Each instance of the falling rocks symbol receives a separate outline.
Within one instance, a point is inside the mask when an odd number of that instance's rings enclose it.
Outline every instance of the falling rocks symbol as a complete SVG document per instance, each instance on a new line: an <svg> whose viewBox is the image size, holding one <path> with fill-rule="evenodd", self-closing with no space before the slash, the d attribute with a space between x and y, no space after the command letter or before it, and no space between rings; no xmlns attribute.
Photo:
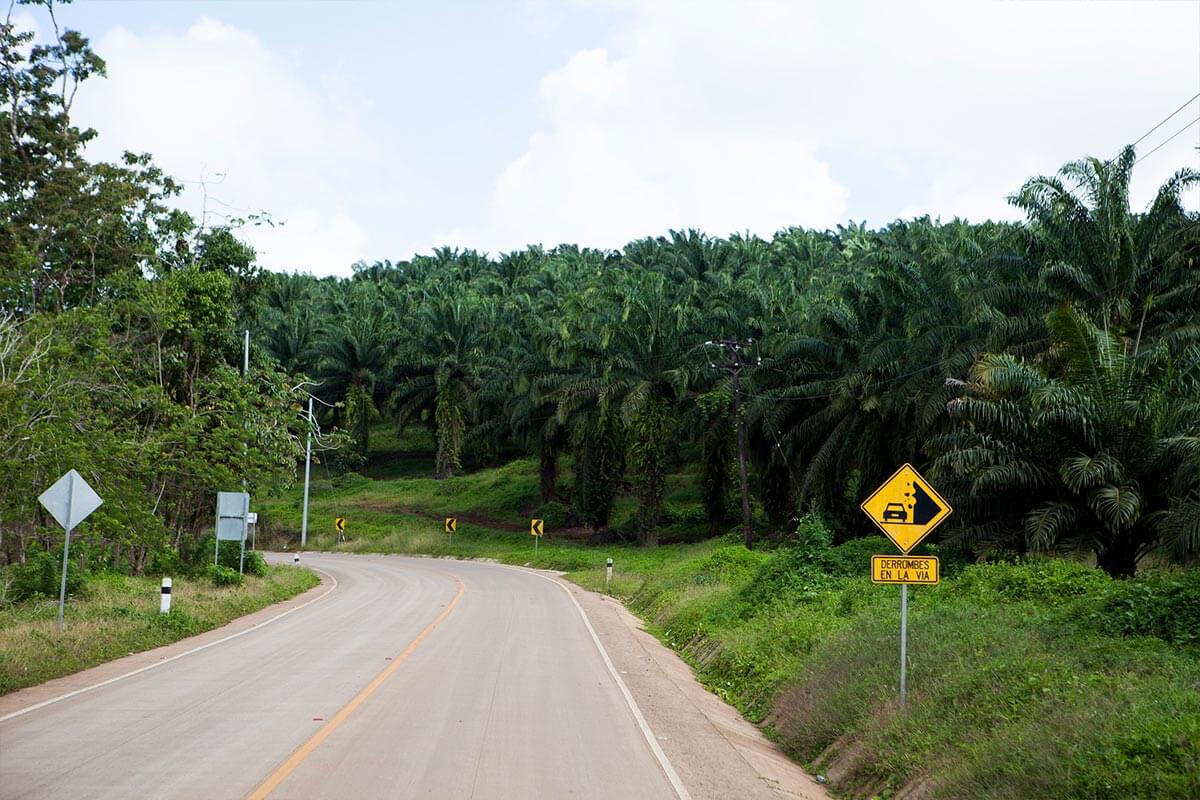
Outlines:
<svg viewBox="0 0 1200 800"><path fill-rule="evenodd" d="M940 512L941 508L916 480L910 483L912 491L905 494L914 500L907 505L911 510L911 523L917 525L925 525Z"/></svg>

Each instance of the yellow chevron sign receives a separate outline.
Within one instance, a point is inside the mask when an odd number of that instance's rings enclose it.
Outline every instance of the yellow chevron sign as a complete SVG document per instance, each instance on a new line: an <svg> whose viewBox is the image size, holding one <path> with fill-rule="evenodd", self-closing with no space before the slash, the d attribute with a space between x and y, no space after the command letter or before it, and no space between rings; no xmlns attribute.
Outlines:
<svg viewBox="0 0 1200 800"><path fill-rule="evenodd" d="M454 517L446 517L444 521L444 529L446 534L451 534L455 532L457 528L457 519Z"/></svg>
<svg viewBox="0 0 1200 800"><path fill-rule="evenodd" d="M530 531L532 536L541 537L544 535L543 528L544 523L542 519L531 519Z"/></svg>

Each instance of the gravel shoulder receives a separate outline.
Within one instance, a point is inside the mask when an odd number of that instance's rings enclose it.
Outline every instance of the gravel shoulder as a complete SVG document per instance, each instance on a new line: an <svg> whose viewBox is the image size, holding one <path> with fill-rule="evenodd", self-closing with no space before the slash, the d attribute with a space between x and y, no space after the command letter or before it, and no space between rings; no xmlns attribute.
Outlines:
<svg viewBox="0 0 1200 800"><path fill-rule="evenodd" d="M693 800L782 800L824 800L830 797L823 786L792 761L756 727L696 680L690 666L646 631L641 622L617 600L562 581L584 609L603 644Z"/></svg>

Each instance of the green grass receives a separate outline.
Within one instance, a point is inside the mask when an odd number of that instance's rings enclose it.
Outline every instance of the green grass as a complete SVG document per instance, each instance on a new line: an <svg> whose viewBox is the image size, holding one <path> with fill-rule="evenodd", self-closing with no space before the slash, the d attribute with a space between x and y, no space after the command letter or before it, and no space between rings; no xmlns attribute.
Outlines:
<svg viewBox="0 0 1200 800"><path fill-rule="evenodd" d="M23 602L0 607L0 695L133 653L164 645L211 629L276 602L288 599L318 584L318 578L309 570L290 567L269 567L266 577L247 576L241 587L216 587L207 578L174 578L172 612L160 615L160 578L104 574L90 578L82 595L70 598L66 608L64 631L57 630L57 599L38 596Z"/></svg>
<svg viewBox="0 0 1200 800"><path fill-rule="evenodd" d="M647 551L622 543L593 548L575 540L556 538L553 529L536 545L527 528L529 517L518 510L537 499L536 478L528 461L518 461L499 469L440 481L421 479L375 482L353 475L334 480L334 485L314 490L310 496L308 549L348 552L402 553L484 559L565 571L602 570L607 557L615 558L624 567L635 565L641 571L671 560L678 549L687 552L706 545L684 545ZM264 500L259 504L260 524L267 532L263 540L295 548L301 521L301 500L298 495ZM338 542L333 523L337 516L347 517L347 541ZM443 531L443 516L457 516L458 529L451 539ZM517 530L503 530L497 525L507 525Z"/></svg>
<svg viewBox="0 0 1200 800"><path fill-rule="evenodd" d="M1066 562L969 566L937 588L914 588L910 593L908 708L898 709L898 587L875 586L862 577L772 568L787 554L750 554L733 545L695 554L619 584L618 591L662 639L691 662L701 680L766 728L788 751L815 772L828 772L835 790L850 797L886 796L919 783L927 798L1186 798L1200 796L1200 655L1194 645L1142 635L1110 635L1107 615L1140 594L1139 584L1115 583L1096 570ZM1192 579L1187 611L1200 606L1200 581ZM1163 583L1152 574L1141 585ZM596 585L594 572L580 582Z"/></svg>
<svg viewBox="0 0 1200 800"><path fill-rule="evenodd" d="M372 454L363 474L351 473L331 478L315 468L310 493L310 533L322 544L334 540L323 535L331 531L334 518L345 515L349 525L369 538L379 535L378 525L395 525L402 517L411 522L423 516L434 521L439 532L443 516L458 517L460 531L527 531L530 518L541 506L536 459L516 459L498 468L479 470L444 480L433 479L432 451L405 449L429 445L424 429L399 436L385 427L372 431ZM692 473L669 474L664 498L667 520L660 530L661 542L695 541L707 532L706 518L700 504L696 476ZM268 519L261 522L261 529L293 535L299 532L302 501L300 490L279 498L264 499ZM634 539L636 501L629 492L619 494L613 508L611 528ZM560 465L560 493L569 495L570 457L565 457ZM429 552L400 545L398 552ZM551 540L560 531L549 530ZM392 543L410 538L407 534Z"/></svg>
<svg viewBox="0 0 1200 800"><path fill-rule="evenodd" d="M436 441L428 427L410 425L401 433L393 425L377 425L371 431L371 455L361 471L363 475L378 480L432 476L435 466Z"/></svg>
<svg viewBox="0 0 1200 800"><path fill-rule="evenodd" d="M969 565L953 552L943 552L943 584L910 589L908 707L898 707L899 588L871 584L867 576L870 554L892 552L884 538L853 541L832 549L819 537L802 547L771 552L745 551L736 535L645 550L623 545L590 546L549 536L536 554L524 526L537 501L536 463L527 459L445 481L424 478L375 481L348 475L313 492L309 547L348 551L413 553L485 559L561 570L583 587L612 593L648 622L648 629L691 663L701 681L753 720L810 770L828 774L834 794L849 797L889 797L914 791L927 798L1200 798L1200 570L1152 572L1136 581L1112 581L1100 571L1070 561ZM705 525L689 516L696 500L694 475L671 475L668 502L676 506L674 530L680 540L701 536ZM277 534L293 537L299 526L299 493L268 502L261 511ZM346 515L352 540L335 543L331 520ZM460 527L452 542L442 533L441 515L457 515ZM632 499L620 498L614 520L633 513ZM605 586L604 562L615 559L613 584Z"/></svg>

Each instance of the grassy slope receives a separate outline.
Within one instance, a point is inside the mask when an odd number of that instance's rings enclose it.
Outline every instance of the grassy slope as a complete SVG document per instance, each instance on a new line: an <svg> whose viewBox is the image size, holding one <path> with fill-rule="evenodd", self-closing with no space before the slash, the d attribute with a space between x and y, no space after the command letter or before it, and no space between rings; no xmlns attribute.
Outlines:
<svg viewBox="0 0 1200 800"><path fill-rule="evenodd" d="M693 664L701 680L763 726L801 762L831 777L832 787L848 796L896 796L918 788L925 797L1198 797L1200 791L1200 635L1128 636L1105 621L1128 618L1133 632L1157 589L1114 583L1097 571L1060 561L1029 565L978 565L955 571L938 588L916 587L910 594L909 709L900 714L897 705L898 588L874 586L864 576L870 551L887 552L886 542L859 542L797 560L796 554L747 552L733 538L645 550L619 545L592 547L548 537L535 556L529 535L500 528L523 524L536 502L536 464L526 460L442 482L419 478L377 481L351 476L323 484L313 493L310 526L312 548L480 557L563 570L580 585L604 591L604 560L615 558L615 578L610 589L648 622L652 630ZM299 494L269 502L262 513L276 532L299 530ZM1200 583L1193 572L1182 597L1200 620ZM332 517L348 516L352 540L336 545L332 533ZM459 514L461 528L451 544L440 531L442 514ZM410 453L403 458L405 475L428 470L428 460ZM690 502L687 476L674 476L677 502Z"/></svg>
<svg viewBox="0 0 1200 800"><path fill-rule="evenodd" d="M91 578L82 597L73 597L67 605L64 631L57 630L57 598L32 600L0 609L0 695L136 652L156 647L215 628L236 618L291 597L319 583L312 571L287 567L269 567L266 577L247 576L242 587L216 587L207 578L175 578L173 582L173 605L169 615L159 614L160 577L128 577L109 573Z"/></svg>

